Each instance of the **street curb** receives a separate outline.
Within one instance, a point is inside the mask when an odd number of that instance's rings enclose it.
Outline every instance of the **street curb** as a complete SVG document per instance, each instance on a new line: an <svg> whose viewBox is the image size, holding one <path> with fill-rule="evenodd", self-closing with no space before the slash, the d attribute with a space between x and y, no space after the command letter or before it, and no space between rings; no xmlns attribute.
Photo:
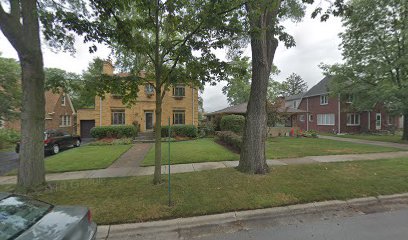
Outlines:
<svg viewBox="0 0 408 240"><path fill-rule="evenodd" d="M166 220L138 223L134 223L115 225L106 225L98 226L98 230L97 239L106 239L112 235L122 235L140 233L146 234L151 233L179 231L195 228L202 228L218 226L229 224L236 224L242 222L254 221L271 218L287 217L305 214L310 214L328 211L336 211L347 208L355 209L355 211L364 213L363 209L369 207L379 207L383 208L387 205L400 204L408 205L408 193L402 193L404 194L382 195L375 197L368 197L352 199L344 201L340 200L334 200L301 204L270 208L230 212L218 214Z"/></svg>

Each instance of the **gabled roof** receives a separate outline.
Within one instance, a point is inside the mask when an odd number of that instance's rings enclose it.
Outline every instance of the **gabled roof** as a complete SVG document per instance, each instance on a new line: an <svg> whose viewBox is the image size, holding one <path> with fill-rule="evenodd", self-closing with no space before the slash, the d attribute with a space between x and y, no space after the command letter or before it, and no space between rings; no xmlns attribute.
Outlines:
<svg viewBox="0 0 408 240"><path fill-rule="evenodd" d="M327 94L329 91L328 86L329 88L329 84L332 78L331 76L327 76L324 78L318 83L314 86L307 92L304 95L304 97L309 97L321 95Z"/></svg>
<svg viewBox="0 0 408 240"><path fill-rule="evenodd" d="M76 112L74 108L70 98L69 95L62 92L60 93L55 93L51 91L46 91L45 94L45 113L48 114L53 113L56 105L61 96L65 95L66 96L66 100L73 112L74 115Z"/></svg>
<svg viewBox="0 0 408 240"><path fill-rule="evenodd" d="M297 100L302 98L305 94L307 92L303 92L298 94L292 95L285 97L285 101Z"/></svg>
<svg viewBox="0 0 408 240"><path fill-rule="evenodd" d="M242 103L237 105L228 107L214 112L208 113L207 115L225 114L245 114L247 110L247 103Z"/></svg>

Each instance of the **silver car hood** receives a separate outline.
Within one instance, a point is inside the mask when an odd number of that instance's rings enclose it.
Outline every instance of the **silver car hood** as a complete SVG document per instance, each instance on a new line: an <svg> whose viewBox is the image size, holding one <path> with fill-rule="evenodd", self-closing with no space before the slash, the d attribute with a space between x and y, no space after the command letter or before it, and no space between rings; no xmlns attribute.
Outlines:
<svg viewBox="0 0 408 240"><path fill-rule="evenodd" d="M57 240L62 239L69 233L71 229L81 221L87 213L88 209L84 207L74 206L55 206L51 211L44 216L35 224L30 228L26 230L23 234L16 238L18 240L36 240L43 239L41 240L50 239Z"/></svg>

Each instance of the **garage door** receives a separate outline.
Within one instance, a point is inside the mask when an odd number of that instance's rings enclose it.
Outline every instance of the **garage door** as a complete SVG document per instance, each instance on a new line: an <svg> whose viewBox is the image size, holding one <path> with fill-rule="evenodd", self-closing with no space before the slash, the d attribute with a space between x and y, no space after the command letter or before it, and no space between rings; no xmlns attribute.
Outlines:
<svg viewBox="0 0 408 240"><path fill-rule="evenodd" d="M81 120L80 123L80 132L81 138L91 138L90 130L94 127L95 127L95 120Z"/></svg>

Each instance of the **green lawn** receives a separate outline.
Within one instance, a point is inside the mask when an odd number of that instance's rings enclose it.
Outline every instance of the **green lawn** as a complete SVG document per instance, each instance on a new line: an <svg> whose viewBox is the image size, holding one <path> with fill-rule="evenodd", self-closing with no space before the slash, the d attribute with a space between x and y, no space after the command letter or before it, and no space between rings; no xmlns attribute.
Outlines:
<svg viewBox="0 0 408 240"><path fill-rule="evenodd" d="M291 158L308 156L329 155L352 154L372 153L381 152L401 151L400 149L385 147L376 146L364 144L360 144L331 140L316 138L297 138L281 137L279 138L274 138L268 139L267 144L266 150L267 158L271 159L284 158Z"/></svg>
<svg viewBox="0 0 408 240"><path fill-rule="evenodd" d="M107 168L109 166L133 145L108 145L106 146L84 146L64 151L56 155L46 158L45 163L46 171L50 173L51 172L60 172L75 171Z"/></svg>
<svg viewBox="0 0 408 240"><path fill-rule="evenodd" d="M174 207L167 207L167 184L152 185L152 176L130 177L126 178L77 180L53 182L53 188L46 192L34 195L40 199L55 204L84 205L90 207L93 213L94 220L99 224L112 224L203 215L239 210L263 208L335 199L342 200L360 197L373 196L408 192L408 158L400 159L305 165L297 165L274 167L269 174L263 176L243 174L232 168L172 175L172 198L174 202ZM0 186L0 191L12 191L13 186Z"/></svg>
<svg viewBox="0 0 408 240"><path fill-rule="evenodd" d="M214 140L210 138L205 138L201 139L189 141L175 142L171 142L171 163L176 164L196 162L207 162L220 161L239 160L239 155L232 152L228 150L222 146L214 142ZM144 166L149 166L154 165L154 152L155 148L153 146L149 151L144 160L143 163ZM168 143L162 143L162 162L167 164L168 158Z"/></svg>
<svg viewBox="0 0 408 240"><path fill-rule="evenodd" d="M267 159L292 158L308 156L327 155L352 154L399 151L402 150L393 148L351 143L315 138L298 138L281 137L268 139L266 146ZM177 142L171 143L171 164L206 162L226 161L233 160L239 160L239 155L232 152L220 145L214 142L214 139L207 138L203 139L181 142ZM154 165L154 146L148 153L143 162L144 167ZM168 143L162 143L162 162L167 164L168 158Z"/></svg>
<svg viewBox="0 0 408 240"><path fill-rule="evenodd" d="M396 143L403 143L408 144L408 141L405 141L401 140L402 136L397 134L395 135L383 135L365 134L349 134L345 135L334 135L337 137L348 138L359 139L375 141L389 142Z"/></svg>

